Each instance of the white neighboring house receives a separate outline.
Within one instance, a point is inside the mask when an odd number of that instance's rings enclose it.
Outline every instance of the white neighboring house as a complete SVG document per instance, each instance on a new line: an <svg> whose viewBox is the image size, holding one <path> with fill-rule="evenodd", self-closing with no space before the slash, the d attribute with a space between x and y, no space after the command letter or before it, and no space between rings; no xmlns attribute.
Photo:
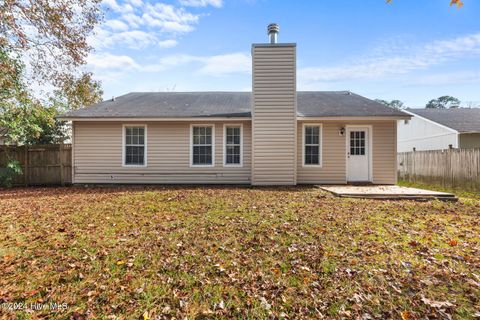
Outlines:
<svg viewBox="0 0 480 320"><path fill-rule="evenodd" d="M397 135L398 143L398 152L406 152L415 150L419 151L424 150L439 150L453 148L460 148L464 149L473 148L480 148L480 108L457 108L453 109L408 109L403 111L412 115L412 119L408 120L400 120L398 123Z"/></svg>

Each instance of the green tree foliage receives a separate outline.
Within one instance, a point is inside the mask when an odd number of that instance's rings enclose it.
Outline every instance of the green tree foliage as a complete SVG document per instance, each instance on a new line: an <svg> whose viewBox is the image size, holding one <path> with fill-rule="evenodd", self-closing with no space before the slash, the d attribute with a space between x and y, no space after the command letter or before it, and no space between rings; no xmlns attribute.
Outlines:
<svg viewBox="0 0 480 320"><path fill-rule="evenodd" d="M89 106L102 100L103 91L101 87L101 83L92 78L92 73L84 73L78 78L71 77L66 81L61 88L54 91L54 96L49 100L60 109L67 110L75 110L80 108Z"/></svg>
<svg viewBox="0 0 480 320"><path fill-rule="evenodd" d="M389 107L396 109L404 109L405 107L403 102L399 100L393 100L389 101L380 99L376 99L374 100Z"/></svg>
<svg viewBox="0 0 480 320"><path fill-rule="evenodd" d="M7 143L20 145L27 144L37 144L60 143L65 137L65 123L54 119L57 114L57 109L53 106L43 106L38 101L32 100L26 101L21 105L11 105L1 110L2 116L0 119L0 126L5 128L6 134L5 138Z"/></svg>
<svg viewBox="0 0 480 320"><path fill-rule="evenodd" d="M430 100L426 105L426 108L433 109L439 109L454 108L458 108L460 104L460 100L456 98L451 96L445 95L445 96L438 97L440 98Z"/></svg>
<svg viewBox="0 0 480 320"><path fill-rule="evenodd" d="M87 38L102 18L100 4L101 0L0 0L0 125L6 133L7 143L22 144L54 143L64 139L65 124L54 119L58 112L75 109L98 102L103 94L100 82L93 80L91 73L80 73L80 67L85 63L85 59L91 49L87 43ZM29 84L35 83L40 84L50 84L54 87L53 95L48 99L35 97L29 88Z"/></svg>
<svg viewBox="0 0 480 320"><path fill-rule="evenodd" d="M18 58L14 58L12 54L0 46L0 66L1 70L7 70L11 72L0 72L0 126L6 134L5 139L8 144L33 144L52 143L60 141L64 136L64 124L55 120L58 109L52 104L44 104L38 99L32 96L24 83L22 76L24 67Z"/></svg>

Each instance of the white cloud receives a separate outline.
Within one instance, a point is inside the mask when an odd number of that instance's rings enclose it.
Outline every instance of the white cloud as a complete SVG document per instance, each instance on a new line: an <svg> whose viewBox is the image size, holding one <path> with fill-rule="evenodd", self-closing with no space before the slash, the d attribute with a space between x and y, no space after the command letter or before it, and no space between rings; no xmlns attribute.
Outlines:
<svg viewBox="0 0 480 320"><path fill-rule="evenodd" d="M152 72L162 71L170 68L192 64L196 64L198 67L192 67L192 72L203 75L214 76L222 76L237 73L247 73L251 72L251 56L247 53L239 52L237 53L233 53L220 55L206 56L187 55L183 54L167 56L160 59L158 63L151 65L147 65L141 68L143 71Z"/></svg>
<svg viewBox="0 0 480 320"><path fill-rule="evenodd" d="M120 11L121 7L116 1L117 0L103 0L102 4L106 6L108 8L114 11Z"/></svg>
<svg viewBox="0 0 480 320"><path fill-rule="evenodd" d="M127 22L132 28L139 28L143 23L142 18L133 13L129 13L121 16L121 18Z"/></svg>
<svg viewBox="0 0 480 320"><path fill-rule="evenodd" d="M189 13L184 8L177 8L172 5L161 3L153 4L147 4L144 9L142 19L149 27L158 27L161 31L168 32L174 32L183 33L193 31L193 25L198 22L199 16Z"/></svg>
<svg viewBox="0 0 480 320"><path fill-rule="evenodd" d="M124 13L128 13L134 11L134 8L128 3L120 4L115 0L103 0L102 4L108 8L116 12L126 14Z"/></svg>
<svg viewBox="0 0 480 320"><path fill-rule="evenodd" d="M166 56L159 59L157 63L151 64L141 64L137 62L131 57L123 55L99 54L90 56L88 60L88 65L95 70L123 72L137 71L144 72L161 72L175 67L186 66L192 64L192 73L196 73L201 75L214 76L222 76L230 74L241 73L245 74L251 72L251 56L247 53L239 52L227 54L210 56L199 56L182 54Z"/></svg>
<svg viewBox="0 0 480 320"><path fill-rule="evenodd" d="M95 37L91 43L98 51L104 51L108 48L116 46L125 47L133 49L142 49L148 46L158 44L159 42L158 38L154 34L139 30L124 31L118 32L113 32L104 29L100 29Z"/></svg>
<svg viewBox="0 0 480 320"><path fill-rule="evenodd" d="M201 14L194 14L189 12L183 7L173 5L160 2L156 3L146 0L103 0L103 6L113 11L114 15L107 12L107 18L104 24L95 28L95 34L89 38L89 44L98 51L104 52L113 47L127 47L131 49L144 49L147 47L167 49L176 46L180 35L193 31L200 18ZM212 5L217 0L213 0Z"/></svg>
<svg viewBox="0 0 480 320"><path fill-rule="evenodd" d="M129 0L127 1L135 7L141 7L143 5L143 1L141 0Z"/></svg>
<svg viewBox="0 0 480 320"><path fill-rule="evenodd" d="M91 55L87 58L87 62L88 66L95 70L130 70L139 69L140 67L131 57L124 55L115 55L107 53L103 53L105 54Z"/></svg>
<svg viewBox="0 0 480 320"><path fill-rule="evenodd" d="M216 8L222 7L223 3L223 0L179 0L180 4L184 6L199 7L204 7L209 6L218 7Z"/></svg>
<svg viewBox="0 0 480 320"><path fill-rule="evenodd" d="M178 44L177 40L171 39L167 39L169 40L163 40L158 42L158 46L162 48L170 48L176 46Z"/></svg>
<svg viewBox="0 0 480 320"><path fill-rule="evenodd" d="M243 53L234 53L232 54L217 55L204 58L201 59L204 65L198 70L199 73L208 75L217 76L234 73L247 73L251 72L251 58L249 54Z"/></svg>
<svg viewBox="0 0 480 320"><path fill-rule="evenodd" d="M138 30L129 31L113 34L110 40L115 43L120 43L125 46L135 49L136 48L140 49L157 42L156 36L150 33Z"/></svg>
<svg viewBox="0 0 480 320"><path fill-rule="evenodd" d="M177 54L179 55L173 55L164 57L160 59L161 65L170 67L187 64L193 61L196 61L196 57L189 55L181 54Z"/></svg>
<svg viewBox="0 0 480 320"><path fill-rule="evenodd" d="M105 23L105 25L114 31L125 31L129 29L129 27L126 23L116 19L111 19L113 20L107 20Z"/></svg>
<svg viewBox="0 0 480 320"><path fill-rule="evenodd" d="M467 71L464 70L460 71L442 73L438 73L422 76L416 77L408 83L411 85L434 86L450 85L454 84L459 85L459 84L480 83L480 71Z"/></svg>
<svg viewBox="0 0 480 320"><path fill-rule="evenodd" d="M356 79L380 79L387 76L392 75L406 74L414 70L424 69L428 67L436 65L449 60L479 55L480 53L480 33L477 33L449 40L435 41L420 47L414 48L409 47L402 51L398 52L388 52L384 55L376 53L376 56L359 58L341 66L309 67L299 69L298 73L300 82L319 82L340 81Z"/></svg>

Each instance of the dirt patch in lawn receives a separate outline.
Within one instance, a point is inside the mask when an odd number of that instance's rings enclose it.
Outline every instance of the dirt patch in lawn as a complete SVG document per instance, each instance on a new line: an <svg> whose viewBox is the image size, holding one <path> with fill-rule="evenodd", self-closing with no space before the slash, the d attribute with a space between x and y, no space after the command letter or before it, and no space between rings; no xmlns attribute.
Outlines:
<svg viewBox="0 0 480 320"><path fill-rule="evenodd" d="M146 188L49 188L16 189L0 192L0 315L6 318L113 318L167 319L174 318L290 318L395 318L412 319L429 317L446 318L472 318L480 314L480 201L473 199L456 203L364 200L336 198L325 192L311 188L150 187Z"/></svg>

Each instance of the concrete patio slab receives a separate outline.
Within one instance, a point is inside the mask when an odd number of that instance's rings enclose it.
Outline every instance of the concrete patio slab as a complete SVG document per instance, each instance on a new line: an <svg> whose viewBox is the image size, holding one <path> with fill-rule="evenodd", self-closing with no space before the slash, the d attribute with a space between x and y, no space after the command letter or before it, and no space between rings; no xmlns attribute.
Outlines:
<svg viewBox="0 0 480 320"><path fill-rule="evenodd" d="M387 200L398 200L405 199L423 201L437 199L447 201L457 201L458 199L454 194L407 187L388 185L367 185L363 186L351 185L334 185L336 186L328 185L320 185L319 188L326 191L330 192L339 197L360 198L380 199Z"/></svg>

